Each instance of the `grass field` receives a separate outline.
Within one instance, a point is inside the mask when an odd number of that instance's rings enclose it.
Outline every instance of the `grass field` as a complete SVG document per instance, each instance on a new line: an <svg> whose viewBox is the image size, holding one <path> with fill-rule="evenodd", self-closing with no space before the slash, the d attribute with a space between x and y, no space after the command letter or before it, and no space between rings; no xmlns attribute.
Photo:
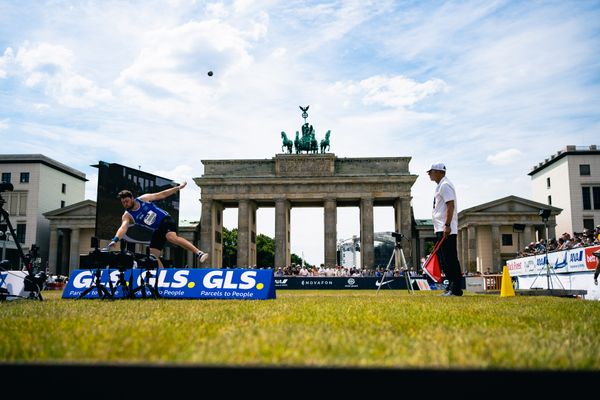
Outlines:
<svg viewBox="0 0 600 400"><path fill-rule="evenodd" d="M454 369L600 370L600 302L569 298L522 296L502 298L496 295L466 295L460 298L439 297L437 292L380 291L313 291L278 290L276 300L62 300L60 291L45 291L45 301L19 300L0 303L0 362L19 363L97 363L223 366L288 366L437 368Z"/></svg>

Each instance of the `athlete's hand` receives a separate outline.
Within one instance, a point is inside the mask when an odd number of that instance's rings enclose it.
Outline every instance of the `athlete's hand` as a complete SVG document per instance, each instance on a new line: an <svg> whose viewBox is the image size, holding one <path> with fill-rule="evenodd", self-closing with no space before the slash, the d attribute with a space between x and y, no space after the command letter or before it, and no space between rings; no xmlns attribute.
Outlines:
<svg viewBox="0 0 600 400"><path fill-rule="evenodd" d="M186 180L185 182L184 180L183 183L178 186L179 190L183 189L187 184Z"/></svg>

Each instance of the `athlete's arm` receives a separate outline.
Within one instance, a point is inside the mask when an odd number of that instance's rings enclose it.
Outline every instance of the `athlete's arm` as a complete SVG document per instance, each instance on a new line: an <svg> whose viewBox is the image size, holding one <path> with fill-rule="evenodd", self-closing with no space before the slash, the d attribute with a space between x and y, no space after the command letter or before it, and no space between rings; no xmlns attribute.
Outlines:
<svg viewBox="0 0 600 400"><path fill-rule="evenodd" d="M131 219L130 215L126 212L125 212L122 217L122 222L119 228L118 229L116 234L108 245L108 247L111 247L124 237L128 229Z"/></svg>
<svg viewBox="0 0 600 400"><path fill-rule="evenodd" d="M148 193L143 195L138 198L141 200L147 202L151 202L164 199L174 194L178 191L182 189L188 184L185 180L183 183L179 185L169 189L164 190L160 192L154 193Z"/></svg>

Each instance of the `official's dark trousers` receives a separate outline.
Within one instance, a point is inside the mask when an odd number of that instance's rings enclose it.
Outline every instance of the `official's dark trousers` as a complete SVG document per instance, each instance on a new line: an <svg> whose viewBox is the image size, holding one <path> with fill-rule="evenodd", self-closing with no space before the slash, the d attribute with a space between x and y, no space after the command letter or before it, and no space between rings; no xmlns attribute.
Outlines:
<svg viewBox="0 0 600 400"><path fill-rule="evenodd" d="M441 268L449 282L449 290L456 294L462 293L461 284L461 279L462 275L461 268L457 253L457 234L452 234L447 236L437 253L439 258ZM437 242L443 237L443 232L436 232Z"/></svg>

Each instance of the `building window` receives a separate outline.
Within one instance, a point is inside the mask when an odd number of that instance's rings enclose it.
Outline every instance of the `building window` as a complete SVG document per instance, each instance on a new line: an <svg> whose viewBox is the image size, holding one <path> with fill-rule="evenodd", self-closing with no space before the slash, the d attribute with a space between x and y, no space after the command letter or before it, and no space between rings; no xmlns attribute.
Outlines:
<svg viewBox="0 0 600 400"><path fill-rule="evenodd" d="M592 206L594 210L600 210L600 186L596 186L592 187L582 187L582 192L583 210L592 210Z"/></svg>
<svg viewBox="0 0 600 400"><path fill-rule="evenodd" d="M549 176L546 181L547 185L548 190L550 187L551 189L551 180Z"/></svg>
<svg viewBox="0 0 600 400"><path fill-rule="evenodd" d="M61 204L60 208L64 208L65 206L65 201L63 200L61 200Z"/></svg>
<svg viewBox="0 0 600 400"><path fill-rule="evenodd" d="M583 221L583 228L593 230L594 228L594 219L592 218L584 218Z"/></svg>
<svg viewBox="0 0 600 400"><path fill-rule="evenodd" d="M583 164L579 165L580 172L580 176L590 176L591 174L590 165L588 164Z"/></svg>
<svg viewBox="0 0 600 400"><path fill-rule="evenodd" d="M513 235L511 234L502 234L502 246L512 246L513 244Z"/></svg>
<svg viewBox="0 0 600 400"><path fill-rule="evenodd" d="M26 228L26 224L17 224L16 233L18 242L21 243L25 243Z"/></svg>
<svg viewBox="0 0 600 400"><path fill-rule="evenodd" d="M63 183L62 185L62 189L61 190L64 195L66 192L66 184Z"/></svg>
<svg viewBox="0 0 600 400"><path fill-rule="evenodd" d="M5 172L4 174L3 172L1 176L2 182L9 183L11 182L11 173L9 172Z"/></svg>
<svg viewBox="0 0 600 400"><path fill-rule="evenodd" d="M582 187L582 191L583 209L586 210L591 210L591 204L590 191L590 187Z"/></svg>
<svg viewBox="0 0 600 400"><path fill-rule="evenodd" d="M548 205L552 205L552 196L550 195L548 195Z"/></svg>
<svg viewBox="0 0 600 400"><path fill-rule="evenodd" d="M20 183L29 183L29 179L30 175L29 172L21 172L20 175Z"/></svg>

